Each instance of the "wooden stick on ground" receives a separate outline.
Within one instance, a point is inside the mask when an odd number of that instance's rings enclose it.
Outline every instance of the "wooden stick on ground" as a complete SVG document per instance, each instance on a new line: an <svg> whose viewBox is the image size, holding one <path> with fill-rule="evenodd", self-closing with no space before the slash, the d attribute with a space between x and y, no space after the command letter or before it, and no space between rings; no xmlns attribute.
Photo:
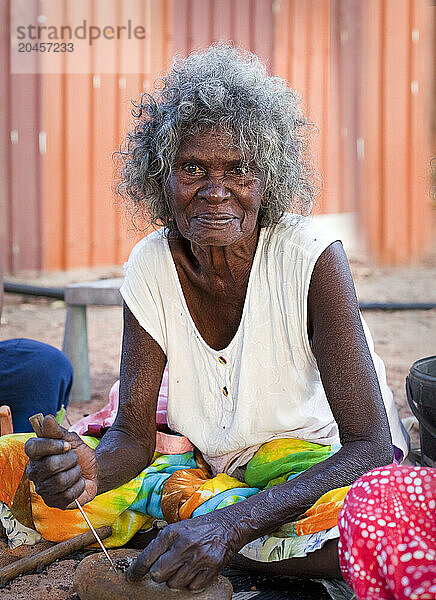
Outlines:
<svg viewBox="0 0 436 600"><path fill-rule="evenodd" d="M23 558L15 562L0 569L0 585L4 585L9 581L20 575L49 565L56 560L69 555L91 544L95 543L95 538L92 532L89 531L57 544L35 555ZM112 533L112 528L109 526L105 526L96 529L101 539L109 537Z"/></svg>

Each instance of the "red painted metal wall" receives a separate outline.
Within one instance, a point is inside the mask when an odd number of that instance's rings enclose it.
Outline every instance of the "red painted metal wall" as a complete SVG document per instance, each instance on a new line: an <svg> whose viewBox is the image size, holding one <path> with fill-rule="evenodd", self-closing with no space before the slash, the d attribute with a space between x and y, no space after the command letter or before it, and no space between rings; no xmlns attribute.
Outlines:
<svg viewBox="0 0 436 600"><path fill-rule="evenodd" d="M284 77L301 93L311 119L320 130L312 146L325 183L317 211L334 213L357 212L363 217L370 256L383 263L402 263L417 259L426 251L431 234L429 178L430 103L433 16L427 0L179 0L60 0L50 4L50 19L65 23L75 19L86 19L90 23L103 16L109 24L125 23L129 17L146 27L147 37L135 53L123 39L101 51L97 45L82 55L84 73L67 74L70 57L64 54L59 74L8 74L10 42L7 30L0 38L0 85L3 92L0 98L0 247L7 272L45 269L50 270L124 262L137 237L116 206L112 187L114 178L113 151L118 148L130 121L130 99L136 99L170 63L174 52L186 53L220 39L230 40L257 53L267 64L270 72ZM37 18L48 3L27 0L28 20ZM1 22L9 23L9 2L0 3Z"/></svg>
<svg viewBox="0 0 436 600"><path fill-rule="evenodd" d="M2 253L6 272L11 271L32 269L42 265L41 252L42 241L41 220L42 203L41 188L41 163L38 145L38 127L40 108L40 79L38 75L9 75L9 37L4 25L8 25L10 7L6 1L0 4L1 17L0 22L3 26L0 42L0 69L1 87L0 124L1 138L0 151L1 161L0 198L0 237ZM37 17L37 6L29 3L28 13L30 20Z"/></svg>
<svg viewBox="0 0 436 600"><path fill-rule="evenodd" d="M249 49L254 52L272 69L273 65L274 19L274 8L277 3L266 0L176 0L173 5L174 18L173 23L173 46L174 52L180 52L183 56L195 49L204 48L214 41L225 40L230 40L239 46Z"/></svg>
<svg viewBox="0 0 436 600"><path fill-rule="evenodd" d="M363 191L361 211L371 254L379 262L390 264L402 264L419 259L435 236L434 218L436 205L431 205L430 161L435 149L431 149L432 123L431 115L434 110L434 76L433 50L435 27L435 9L426 0L367 0L362 5L362 56L366 58L362 63L362 104L359 127L364 146L364 158L362 162Z"/></svg>
<svg viewBox="0 0 436 600"><path fill-rule="evenodd" d="M66 269L74 267L113 264L125 261L131 248L137 239L116 203L113 192L114 170L113 152L118 149L130 122L131 100L137 101L142 90L148 89L160 71L166 68L170 61L172 52L170 38L172 16L170 2L166 0L131 0L127 3L114 0L99 0L92 2L59 2L59 10L63 10L65 22L78 16L91 22L97 11L103 11L107 23L122 24L130 17L143 24L149 35L142 52L132 56L127 45L121 41L111 46L113 53L111 57L99 55L98 51L91 51L87 57L89 74L51 74L42 76L41 126L47 137L47 149L43 159L44 237L42 266L46 269ZM101 73L101 68L109 60L113 61L112 73ZM132 74L132 60L136 63L137 74Z"/></svg>
<svg viewBox="0 0 436 600"><path fill-rule="evenodd" d="M345 137L345 116L341 105L343 98L343 91L341 87L342 59L338 39L342 16L338 1L326 2L322 0L283 0L275 5L274 71L287 80L303 99L309 119L319 129L312 142L314 157L323 177L323 191L316 212L344 212L356 210L356 196L344 188L343 181L345 171L343 162L345 156L350 156L345 149L347 141L351 136L351 132ZM346 165L352 177L356 170L354 165ZM348 82L348 90L353 90L354 79ZM355 152L351 155L354 160Z"/></svg>

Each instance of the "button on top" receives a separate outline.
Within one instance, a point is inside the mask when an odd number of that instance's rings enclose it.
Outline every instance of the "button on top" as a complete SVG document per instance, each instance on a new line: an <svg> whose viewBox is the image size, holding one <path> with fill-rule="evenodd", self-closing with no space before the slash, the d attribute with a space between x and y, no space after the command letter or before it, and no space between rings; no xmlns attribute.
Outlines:
<svg viewBox="0 0 436 600"><path fill-rule="evenodd" d="M220 357L218 359L221 364L225 364L227 363L226 359L222 356L218 356Z"/></svg>
<svg viewBox="0 0 436 600"><path fill-rule="evenodd" d="M226 396L227 398L228 394L228 391L226 386L224 386L222 391L223 391L224 396Z"/></svg>

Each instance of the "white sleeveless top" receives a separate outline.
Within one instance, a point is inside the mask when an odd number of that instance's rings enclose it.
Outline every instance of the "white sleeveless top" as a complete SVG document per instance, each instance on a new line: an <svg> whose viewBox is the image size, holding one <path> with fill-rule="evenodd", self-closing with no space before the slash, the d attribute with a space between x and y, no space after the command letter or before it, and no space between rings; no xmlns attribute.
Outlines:
<svg viewBox="0 0 436 600"><path fill-rule="evenodd" d="M248 461L261 444L278 437L291 437L324 444L339 444L339 433L325 394L307 333L307 300L312 271L319 256L336 238L317 230L311 218L285 214L278 225L261 229L250 275L240 324L234 337L226 348L219 350L212 349L200 335L189 312L163 228L149 235L135 246L125 267L125 277L121 293L127 305L140 324L160 346L167 357L169 370L168 391L168 425L186 437L200 450L215 472L231 472ZM374 345L366 323L362 320L365 332L377 373L390 424L394 444L407 454L407 447L391 392L387 385L383 362L374 352Z"/></svg>

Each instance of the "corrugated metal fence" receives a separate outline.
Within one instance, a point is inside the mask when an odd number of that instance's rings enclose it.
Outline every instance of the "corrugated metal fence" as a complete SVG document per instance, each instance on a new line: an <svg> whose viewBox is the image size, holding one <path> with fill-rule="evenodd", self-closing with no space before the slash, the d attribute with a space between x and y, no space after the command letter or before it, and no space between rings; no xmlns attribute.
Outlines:
<svg viewBox="0 0 436 600"><path fill-rule="evenodd" d="M374 257L381 263L400 264L419 259L431 240L435 240L435 198L431 199L431 157L435 150L430 144L436 140L431 117L434 112L435 83L434 74L435 7L425 0L366 0L362 5L362 67L359 133L362 146L362 177L364 182L361 209L369 246Z"/></svg>
<svg viewBox="0 0 436 600"><path fill-rule="evenodd" d="M42 17L64 23L84 18L90 23L104 16L107 23L124 24L129 18L145 27L147 35L135 54L122 39L102 50L92 46L82 57L85 73L68 73L69 56L65 53L58 74L10 74L8 70L11 48L8 30L4 30L0 43L1 54L0 147L0 246L7 271L55 269L122 263L137 238L123 221L111 188L114 174L112 152L118 148L130 121L130 99L137 99L141 90L148 89L158 73L167 68L175 51L183 54L219 39L229 39L256 52L268 65L271 72L287 78L303 97L309 113L320 130L313 148L325 181L318 211L335 213L358 212L364 220L370 254L380 262L406 262L420 257L427 247L431 232L429 181L425 174L429 160L430 109L432 14L426 0L176 0L60 0L56 2L39 0L25 2L27 22L36 22ZM1 23L8 23L12 6L22 1L0 3Z"/></svg>

